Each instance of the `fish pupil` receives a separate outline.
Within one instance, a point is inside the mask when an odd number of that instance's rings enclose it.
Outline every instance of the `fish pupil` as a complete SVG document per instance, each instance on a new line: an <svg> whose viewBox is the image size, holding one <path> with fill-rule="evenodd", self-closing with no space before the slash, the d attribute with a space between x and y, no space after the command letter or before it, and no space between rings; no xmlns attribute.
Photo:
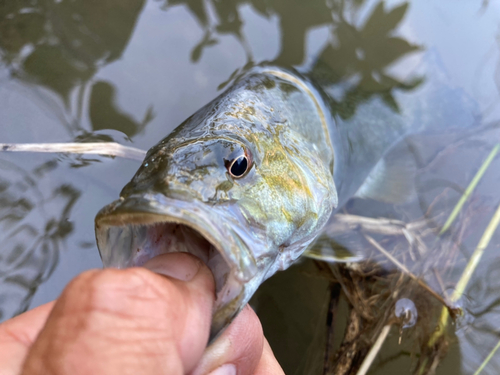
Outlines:
<svg viewBox="0 0 500 375"><path fill-rule="evenodd" d="M246 156L241 156L235 160L232 164L230 168L230 172L232 176L237 177L241 177L246 171L248 166L248 162Z"/></svg>

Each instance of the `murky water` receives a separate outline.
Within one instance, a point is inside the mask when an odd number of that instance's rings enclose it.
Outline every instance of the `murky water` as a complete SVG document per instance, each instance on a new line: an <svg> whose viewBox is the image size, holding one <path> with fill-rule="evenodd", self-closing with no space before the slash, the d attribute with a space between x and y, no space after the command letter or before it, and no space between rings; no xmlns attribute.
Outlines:
<svg viewBox="0 0 500 375"><path fill-rule="evenodd" d="M394 151L391 160L402 160L403 167L395 176L393 198L402 188L409 196L396 205L368 199L354 199L347 203L318 245L365 256L365 263L328 267L307 259L267 281L253 300L274 351L287 374L323 374L326 347L329 367L336 351L336 373L356 372L361 359L381 335L384 325L393 325L371 368L372 374L426 373L435 363L438 374L473 374L500 339L499 323L498 255L500 234L494 234L457 303L464 312L440 339L431 343L443 307L435 296L407 276L404 266L438 295L450 302L465 268L499 204L500 160L495 157L448 231L440 237L438 233L481 165L500 141L500 80L499 47L500 5L493 1L363 1L314 0L182 1L105 0L98 2L79 0L0 0L0 143L59 142L90 140L113 140L147 150L215 96L234 74L249 66L265 62L299 68L329 88L332 110L340 121L399 121L407 125L409 135ZM1 320L57 297L69 280L81 271L101 265L95 244L93 218L101 207L113 200L138 167L137 162L109 158L0 153L0 314ZM500 373L500 353L487 364L482 374ZM413 327L407 322L416 316L411 311L416 308L418 319ZM331 281L335 277L343 281L341 287ZM354 332L350 339L344 332Z"/></svg>

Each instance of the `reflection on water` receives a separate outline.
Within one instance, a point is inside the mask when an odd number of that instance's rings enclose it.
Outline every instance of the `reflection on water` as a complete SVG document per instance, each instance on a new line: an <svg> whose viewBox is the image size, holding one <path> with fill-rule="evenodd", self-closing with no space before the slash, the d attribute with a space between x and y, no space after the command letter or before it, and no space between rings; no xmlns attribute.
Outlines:
<svg viewBox="0 0 500 375"><path fill-rule="evenodd" d="M499 121L498 7L491 2L441 3L365 0L189 0L21 1L0 3L0 141L31 142L69 141L132 141L146 149L171 131L177 124L216 95L216 88L225 86L246 69L261 62L294 67L311 76L327 93L333 115L339 123L368 127L384 141L407 134L384 158L387 178L376 199L351 198L315 245L338 255L363 255L366 262L330 265L306 260L267 281L252 300L268 337L287 374L355 373L386 324L394 326L372 366L372 373L453 373L473 373L498 341L498 260L495 256L499 235L494 236L458 305L465 311L436 343L428 345L441 313L442 301L450 298L498 203L499 160L495 158L447 233L438 235L440 229L486 157L500 140ZM40 160L32 154L32 162L11 157L0 160L0 234L3 245L0 254L0 312L2 320L28 308L32 299L42 304L45 285L57 284L62 271L57 262L64 258L68 278L77 272L74 243L94 244L87 230L74 224L81 215L90 223L98 207L113 199L138 166L102 158L62 157ZM358 152L369 152L378 160L375 136L371 144L351 145ZM494 358L484 372L497 374L500 363ZM415 326L409 327L413 315L410 301L419 314ZM83 207L77 216L73 211L80 203ZM88 253L98 254L93 244Z"/></svg>
<svg viewBox="0 0 500 375"><path fill-rule="evenodd" d="M2 252L0 258L0 282L2 286L0 290L0 318L7 318L24 311L28 308L32 297L38 286L46 280L52 273L57 264L61 246L73 230L72 224L68 219L75 203L80 196L79 190L70 185L61 185L50 191L42 192L39 185L39 180L45 178L58 164L54 161L45 163L31 171L27 171L10 162L0 159L0 216Z"/></svg>
<svg viewBox="0 0 500 375"><path fill-rule="evenodd" d="M89 106L89 114L92 125L93 132L106 129L114 129L122 132L129 137L132 137L144 129L147 124L153 119L154 115L151 106L147 111L142 122L138 123L130 116L120 110L116 105L116 91L111 83L102 81L98 81L92 85Z"/></svg>
<svg viewBox="0 0 500 375"><path fill-rule="evenodd" d="M337 84L343 81L350 81L347 85L343 97L339 100L332 96L332 107L344 118L351 117L359 104L368 100L374 95L378 95L386 105L399 113L399 106L393 94L394 89L405 90L412 90L421 83L423 78L417 77L404 81L399 80L388 73L387 68L397 60L412 52L418 51L419 47L402 38L393 35L406 13L409 3L404 3L391 9L386 9L384 2L380 2L373 11L368 19L359 27L345 18L340 8L332 37L333 42L329 43L321 53L312 69L312 77L321 82L326 81L329 85Z"/></svg>
<svg viewBox="0 0 500 375"><path fill-rule="evenodd" d="M74 90L78 90L76 107L74 111L76 115L69 124L65 124L73 134L84 131L80 123L80 118L83 107L83 97L86 85L100 68L120 58L132 34L138 17L144 5L144 0L129 0L123 1L109 0L92 3L85 1L64 1L41 0L37 1L17 1L0 4L0 57L8 67L10 76L30 84L45 87L58 95L64 106L72 105L70 96ZM91 101L91 113L93 130L108 129L118 129L130 137L142 129L151 117L151 108L142 124L136 124L132 119L122 115L121 111L112 104L114 89L109 83L97 83L92 88L92 97L101 101ZM106 120L114 121L107 126L102 123Z"/></svg>
<svg viewBox="0 0 500 375"><path fill-rule="evenodd" d="M81 123L85 87L100 68L120 58L133 32L137 18L144 5L144 1L104 1L91 4L86 1L59 1L41 0L6 2L0 4L0 57L7 70L10 80L16 80L30 87L47 109L61 119L60 124L66 127L71 137L81 141L114 140L108 135L90 133L105 129L116 129L131 137L141 131L152 118L152 108L148 110L142 123L138 123L122 112L113 101L115 90L112 84L97 81L91 88L90 113L92 127L86 130ZM2 282L0 316L5 319L27 309L38 286L50 276L57 265L62 245L74 229L69 217L73 206L80 196L79 189L71 185L61 184L55 187L41 188L42 181L50 178L50 174L58 165L58 160L52 160L29 170L24 170L11 162L3 161L0 165L2 243L7 244L2 249L0 272ZM71 167L86 166L97 160L78 157L66 160ZM75 89L77 94L76 104L70 100ZM52 94L42 91L37 88L47 89L58 97L55 101ZM50 141L41 135L37 141Z"/></svg>
<svg viewBox="0 0 500 375"><path fill-rule="evenodd" d="M236 37L244 48L247 55L247 60L251 62L252 56L248 44L242 32L242 28L243 24L239 15L238 8L243 2L237 1L212 1L208 3L202 0L189 0L185 1L181 0L174 0L172 1L166 0L161 9L168 11L170 7L178 5L184 5L193 13L204 32L201 40L193 48L191 54L191 60L195 62L199 61L205 48L211 46L215 45L219 42L216 35L231 34ZM218 20L214 22L210 19L208 12L208 8L215 12Z"/></svg>
<svg viewBox="0 0 500 375"><path fill-rule="evenodd" d="M245 50L247 57L247 63L253 62L252 52L242 29L243 24L239 12L242 6L248 4L260 15L267 18L277 16L279 20L279 25L281 32L280 38L281 44L278 56L272 62L284 66L301 65L305 58L305 37L308 30L316 27L329 25L333 23L332 11L334 7L339 7L323 0L302 1L272 0L268 1L256 0L225 1L211 0L207 2L203 1L178 0L170 1L166 0L164 7L167 11L170 6L183 4L191 11L205 31L203 38L195 47L192 52L191 59L195 62L199 60L204 49L218 43L218 36L229 34L236 36ZM210 20L209 12L215 13L214 21Z"/></svg>
<svg viewBox="0 0 500 375"><path fill-rule="evenodd" d="M387 106L398 112L399 107L392 93L393 89L410 90L418 86L422 82L422 77L413 77L408 80L399 80L388 73L387 68L397 60L412 52L417 51L421 48L394 34L407 11L409 3L405 2L398 6L389 9L384 2L379 2L366 21L359 24L355 20L360 9L366 1L357 1L353 2L316 0L312 1L289 1L281 0L261 1L257 0L237 1L168 1L163 5L166 10L175 5L183 4L191 11L205 32L203 38L192 50L191 58L195 63L199 60L204 49L218 44L218 35L233 34L243 46L247 55L247 68L254 63L250 46L242 30L243 24L238 10L242 5L249 4L257 12L267 18L278 16L281 33L281 43L279 55L266 63L284 66L299 66L305 63L306 35L309 30L326 25L332 31L329 40L315 58L314 65L306 70L322 87L343 83L343 96L339 101L333 94L331 98L332 109L345 118L351 117L359 104L370 99L373 95L379 95ZM214 12L215 22L211 22L208 11ZM345 15L347 7L350 14Z"/></svg>
<svg viewBox="0 0 500 375"><path fill-rule="evenodd" d="M66 100L71 90L77 85L88 80L94 75L98 68L119 58L129 40L144 1L140 0L117 1L109 0L96 3L81 1L61 1L42 0L38 1L20 1L4 3L0 11L2 37L0 41L4 61L13 65L12 73L34 81L55 91Z"/></svg>
<svg viewBox="0 0 500 375"><path fill-rule="evenodd" d="M494 308L483 305L489 298L493 307L498 303L498 295L484 284L490 276L484 273L489 261L494 261L496 245L500 239L499 233L493 236L481 262L463 296L455 302L450 302L458 289L457 285L492 216L500 203L498 192L493 186L499 178L500 162L497 157L489 167L474 195L464 206L449 232L439 233L451 210L488 154L495 148L500 137L500 124L496 123L466 134L463 130L448 129L447 133L421 134L405 139L420 164L416 177L418 196L412 202L394 207L373 203L367 208L366 201L354 199L346 206L345 213L337 215L320 243L324 247L329 240L335 248L341 246L366 257L360 264L336 265L329 271L336 280L341 279L347 301L354 307L348 319L349 326L357 332L356 338L344 336L343 349L346 360L338 360L334 373L355 373L360 364L351 359L364 355L380 334L384 325L391 324L402 329L406 324L394 320L400 298L409 299L415 303L418 319L415 328L399 333L404 343L410 341L412 346L404 345L392 349L391 359L399 358L399 366L405 366L411 373L427 373L439 365L447 353L449 344L458 339L441 335L437 342L433 339L444 302L450 305L454 323L447 330L449 335L457 335L460 342L460 349L466 354L461 365L472 374L495 344L497 313ZM478 315L473 310L479 305L487 310L488 320L477 321ZM481 328L494 337L487 345L477 338ZM395 363L386 363L379 368L382 374L389 368L397 369ZM401 362L407 350L418 357ZM425 288L410 276L416 275ZM482 290L480 297L473 290ZM458 176L457 169L463 172ZM454 310L458 306L462 311Z"/></svg>

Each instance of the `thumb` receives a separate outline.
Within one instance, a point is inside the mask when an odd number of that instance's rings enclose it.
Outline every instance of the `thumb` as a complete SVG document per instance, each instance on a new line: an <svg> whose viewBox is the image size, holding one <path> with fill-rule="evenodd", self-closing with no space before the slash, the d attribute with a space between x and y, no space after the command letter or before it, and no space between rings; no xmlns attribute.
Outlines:
<svg viewBox="0 0 500 375"><path fill-rule="evenodd" d="M55 305L45 325L28 354L23 371L24 375L47 374L90 374L181 374L191 371L199 360L207 343L209 333L214 295L214 282L210 270L198 259L185 253L163 254L151 261L145 266L170 277L164 277L143 268L94 270L81 274L68 285Z"/></svg>

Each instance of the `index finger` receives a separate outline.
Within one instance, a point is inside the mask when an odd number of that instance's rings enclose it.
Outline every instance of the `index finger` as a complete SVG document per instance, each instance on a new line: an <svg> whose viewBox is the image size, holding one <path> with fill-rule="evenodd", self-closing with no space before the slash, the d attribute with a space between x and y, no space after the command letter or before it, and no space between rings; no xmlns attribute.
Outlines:
<svg viewBox="0 0 500 375"><path fill-rule="evenodd" d="M31 310L0 324L0 373L7 375L20 373L23 362L29 350L45 323L54 305L54 300Z"/></svg>
<svg viewBox="0 0 500 375"><path fill-rule="evenodd" d="M202 354L208 340L215 285L211 272L201 261L187 253L162 254L162 265L153 264L155 271L162 272L165 276L159 275L144 268L112 269L85 272L72 281L63 292L23 363L23 374L110 374L135 373L148 374L171 373L187 373L195 366Z"/></svg>

